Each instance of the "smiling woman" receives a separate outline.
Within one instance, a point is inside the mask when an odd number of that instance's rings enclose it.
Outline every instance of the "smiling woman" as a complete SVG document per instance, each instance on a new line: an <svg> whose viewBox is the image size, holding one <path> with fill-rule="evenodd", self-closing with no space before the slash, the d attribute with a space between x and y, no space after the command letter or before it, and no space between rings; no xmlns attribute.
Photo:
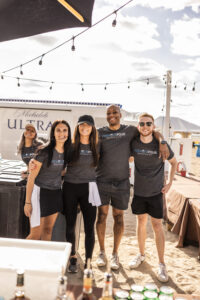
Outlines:
<svg viewBox="0 0 200 300"><path fill-rule="evenodd" d="M37 140L37 133L35 128L34 125L30 124L28 124L25 126L25 130L22 135L19 144L18 149L18 153L20 153L22 159L28 167L29 162L33 157L35 153L37 148L43 144ZM27 168L27 171L21 173L23 179L27 178L28 170Z"/></svg>
<svg viewBox="0 0 200 300"><path fill-rule="evenodd" d="M34 159L34 169L31 169L28 179L26 193L26 200L24 208L25 215L30 218L31 231L27 239L32 239L51 240L52 230L56 220L58 212L62 210L61 176L62 171L65 167L67 162L68 150L71 143L71 133L69 124L63 120L58 120L53 123L50 134L50 140L47 145L39 150Z"/></svg>
<svg viewBox="0 0 200 300"><path fill-rule="evenodd" d="M77 262L77 258L75 248L75 226L77 215L77 209L79 205L83 215L85 235L85 267L87 260L92 258L95 240L94 227L96 216L96 207L101 204L96 183L96 168L98 161L98 136L93 117L89 115L84 115L78 118L78 123L75 129L73 141L71 149L70 158L66 174L64 178L63 190L64 212L66 219L66 240L72 244L71 256L68 268L68 272L76 273L78 271Z"/></svg>

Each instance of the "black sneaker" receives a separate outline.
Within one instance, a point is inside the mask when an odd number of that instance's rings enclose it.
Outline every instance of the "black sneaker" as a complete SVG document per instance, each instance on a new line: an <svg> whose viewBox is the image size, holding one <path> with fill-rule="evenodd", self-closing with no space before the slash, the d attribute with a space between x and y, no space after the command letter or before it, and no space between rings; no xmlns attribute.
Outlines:
<svg viewBox="0 0 200 300"><path fill-rule="evenodd" d="M78 271L78 269L77 258L73 257L71 257L69 261L67 272L72 273L77 273Z"/></svg>

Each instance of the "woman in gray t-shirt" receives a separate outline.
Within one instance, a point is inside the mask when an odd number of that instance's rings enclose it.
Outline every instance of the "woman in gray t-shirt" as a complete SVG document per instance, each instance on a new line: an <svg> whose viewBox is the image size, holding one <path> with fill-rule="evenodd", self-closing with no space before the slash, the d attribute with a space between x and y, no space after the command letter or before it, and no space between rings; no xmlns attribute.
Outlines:
<svg viewBox="0 0 200 300"><path fill-rule="evenodd" d="M28 167L29 161L33 158L36 151L38 147L42 145L42 143L37 140L37 133L35 128L33 124L27 124L25 127L25 129L21 137L18 148L18 153L21 154L21 157L23 161L27 166L27 171L23 171L21 174L22 178L25 179L27 178L28 174Z"/></svg>
<svg viewBox="0 0 200 300"><path fill-rule="evenodd" d="M67 163L68 151L71 144L71 133L69 124L63 120L57 120L52 124L50 135L50 140L48 144L38 151L34 159L33 163L35 167L31 168L27 183L26 192L26 199L24 209L25 215L30 218L30 223L31 231L27 238L27 239L42 240L51 240L52 230L57 217L58 213L62 209L61 174Z"/></svg>
<svg viewBox="0 0 200 300"><path fill-rule="evenodd" d="M95 182L96 180L96 168L98 161L98 137L92 116L88 115L84 115L79 118L78 123L75 129L73 141L68 165L66 174L64 177L63 191L64 211L66 219L66 240L72 244L72 249L68 267L68 272L74 273L78 271L77 264L77 258L75 248L75 228L77 213L77 209L79 204L83 215L85 236L85 262L90 258L91 260L95 241L94 226L96 218L96 206L101 205L97 201L98 196L99 198L97 187ZM97 194L93 197L94 202L90 199L91 186L94 187Z"/></svg>

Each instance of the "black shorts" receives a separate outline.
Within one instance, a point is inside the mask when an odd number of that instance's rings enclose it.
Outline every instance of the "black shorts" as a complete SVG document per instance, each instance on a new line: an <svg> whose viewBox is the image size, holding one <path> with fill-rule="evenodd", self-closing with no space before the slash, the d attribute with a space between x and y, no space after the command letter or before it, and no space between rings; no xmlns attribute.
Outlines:
<svg viewBox="0 0 200 300"><path fill-rule="evenodd" d="M148 214L154 218L161 219L163 218L163 194L161 193L157 194L157 195L149 197L145 197L134 195L131 206L132 210L132 213L135 214L139 215L142 214Z"/></svg>
<svg viewBox="0 0 200 300"><path fill-rule="evenodd" d="M45 217L61 211L62 209L62 193L61 189L53 190L46 189L44 188L40 188L40 205L41 217Z"/></svg>
<svg viewBox="0 0 200 300"><path fill-rule="evenodd" d="M109 183L110 182L97 182L99 192L102 204L102 206L111 204L114 208L121 210L125 210L128 208L128 204L130 195L130 184L129 179L126 180Z"/></svg>

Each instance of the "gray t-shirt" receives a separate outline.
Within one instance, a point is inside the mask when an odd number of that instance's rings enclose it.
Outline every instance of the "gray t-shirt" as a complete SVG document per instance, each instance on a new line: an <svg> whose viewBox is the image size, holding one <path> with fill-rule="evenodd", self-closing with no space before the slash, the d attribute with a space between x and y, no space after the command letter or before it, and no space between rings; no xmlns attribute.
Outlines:
<svg viewBox="0 0 200 300"><path fill-rule="evenodd" d="M136 127L133 126L121 125L118 130L112 130L107 127L100 128L98 131L99 132L100 146L100 157L98 166L97 171L97 180L100 182L108 182L121 181L129 178L129 158L131 154L130 151L130 143L132 139L138 135L138 131Z"/></svg>
<svg viewBox="0 0 200 300"><path fill-rule="evenodd" d="M131 145L132 151L132 155L134 156L135 168L134 194L138 196L149 197L159 194L164 184L164 163L162 159L163 158L159 158L159 143L154 137L151 143L143 143L138 136L137 138L132 141ZM170 153L168 160L173 159L174 154L169 145L168 146Z"/></svg>
<svg viewBox="0 0 200 300"><path fill-rule="evenodd" d="M48 157L47 152L43 151L38 153L35 157L34 159L42 163L42 166L38 175L35 180L35 184L39 186L40 187L52 190L60 189L61 187L61 173L63 169L64 159L64 153L60 153L56 151L56 149L53 150L53 155L51 163L49 167L47 167L47 165Z"/></svg>
<svg viewBox="0 0 200 300"><path fill-rule="evenodd" d="M64 177L64 181L77 184L80 183L86 183L94 181L96 181L96 168L92 165L93 163L93 157L92 152L90 149L90 145L88 144L80 144L80 155L78 161L74 162L73 164L69 162L68 166L67 167L67 171ZM72 156L73 149L73 145L71 148L71 152L70 156Z"/></svg>
<svg viewBox="0 0 200 300"><path fill-rule="evenodd" d="M28 165L30 160L33 158L37 148L41 145L43 144L39 142L36 143L36 144L29 147L25 147L25 146L23 147L21 153L21 157L23 161L26 165Z"/></svg>

